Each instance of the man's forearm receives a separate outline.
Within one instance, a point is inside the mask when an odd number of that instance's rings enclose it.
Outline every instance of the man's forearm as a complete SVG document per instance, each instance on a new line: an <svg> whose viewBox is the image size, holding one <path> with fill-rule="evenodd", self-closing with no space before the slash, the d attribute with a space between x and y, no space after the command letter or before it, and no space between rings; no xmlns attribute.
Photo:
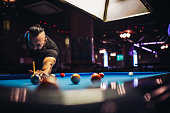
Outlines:
<svg viewBox="0 0 170 113"><path fill-rule="evenodd" d="M55 64L56 60L54 57L46 57L43 62L42 71L43 71L49 74L51 73L53 65Z"/></svg>
<svg viewBox="0 0 170 113"><path fill-rule="evenodd" d="M51 73L53 65L52 67L51 63L47 63L49 62L45 63L44 63L42 68L42 72L43 71L49 74L50 73Z"/></svg>

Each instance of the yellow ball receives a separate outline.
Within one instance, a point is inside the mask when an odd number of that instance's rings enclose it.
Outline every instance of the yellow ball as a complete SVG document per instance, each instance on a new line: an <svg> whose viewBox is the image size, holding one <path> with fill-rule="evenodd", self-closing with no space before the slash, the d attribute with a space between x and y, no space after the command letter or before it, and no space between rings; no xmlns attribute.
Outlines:
<svg viewBox="0 0 170 113"><path fill-rule="evenodd" d="M73 84L78 84L80 82L80 78L81 78L79 74L75 73L76 74L71 75L71 80Z"/></svg>

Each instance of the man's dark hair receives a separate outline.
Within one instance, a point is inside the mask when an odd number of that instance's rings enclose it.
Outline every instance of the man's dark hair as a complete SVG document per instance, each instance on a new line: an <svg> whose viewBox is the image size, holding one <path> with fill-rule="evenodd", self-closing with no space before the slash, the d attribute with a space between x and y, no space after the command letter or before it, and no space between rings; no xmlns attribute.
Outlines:
<svg viewBox="0 0 170 113"><path fill-rule="evenodd" d="M38 36L38 34L44 31L44 27L43 29L39 24L37 24L34 26L29 27L29 31L30 35L34 37Z"/></svg>

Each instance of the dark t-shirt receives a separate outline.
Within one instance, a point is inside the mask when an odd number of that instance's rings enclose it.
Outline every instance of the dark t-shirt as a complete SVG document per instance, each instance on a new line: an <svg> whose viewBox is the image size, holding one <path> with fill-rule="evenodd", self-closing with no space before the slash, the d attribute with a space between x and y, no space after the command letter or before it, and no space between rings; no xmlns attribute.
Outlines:
<svg viewBox="0 0 170 113"><path fill-rule="evenodd" d="M53 67L52 73L53 72L55 72L57 68L57 64L56 66L57 62L58 56L59 51L57 46L54 41L50 40L52 39L50 38L46 35L47 40L46 43L41 50L36 50L30 49L30 47L28 45L28 40L26 40L27 43L29 56L35 61L36 70L41 70L43 63L44 58L47 57L52 57L56 58L56 63Z"/></svg>

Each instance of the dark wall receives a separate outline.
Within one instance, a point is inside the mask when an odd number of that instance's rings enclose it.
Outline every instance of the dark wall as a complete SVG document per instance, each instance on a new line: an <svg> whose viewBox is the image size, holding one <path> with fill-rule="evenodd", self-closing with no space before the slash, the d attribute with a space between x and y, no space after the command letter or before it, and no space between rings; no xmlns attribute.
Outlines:
<svg viewBox="0 0 170 113"><path fill-rule="evenodd" d="M43 27L44 27L46 34L56 42L61 53L60 55L62 54L63 50L62 50L65 46L65 39L66 35L68 37L70 32L69 31L69 15L62 14L59 14L60 18L59 18L58 18L55 13L54 16L50 15L45 16L39 15L33 12L17 7L17 4L12 4L6 5L1 2L0 9L0 73L28 73L25 71L28 66L29 68L32 63L31 59L28 56L26 46L24 42L24 35L30 26L37 24L39 24ZM58 65L61 65L62 61L58 62ZM61 18L64 18L63 21ZM54 28L53 24L54 25L56 26Z"/></svg>

